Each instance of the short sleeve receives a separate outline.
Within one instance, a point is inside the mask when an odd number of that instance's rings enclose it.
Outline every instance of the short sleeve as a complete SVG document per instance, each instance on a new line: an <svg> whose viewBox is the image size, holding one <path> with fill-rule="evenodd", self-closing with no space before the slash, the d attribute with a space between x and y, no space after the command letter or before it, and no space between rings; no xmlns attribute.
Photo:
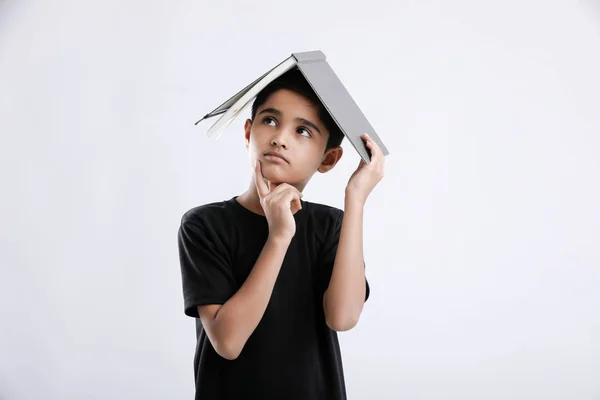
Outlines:
<svg viewBox="0 0 600 400"><path fill-rule="evenodd" d="M338 247L344 213L342 210L337 210L336 216L332 218L334 222L328 227L327 232L321 253L321 273L319 277L319 288L323 294L328 287L332 272ZM365 283L366 287L365 296L365 303L368 299L370 294L370 287L365 275Z"/></svg>
<svg viewBox="0 0 600 400"><path fill-rule="evenodd" d="M181 272L185 314L191 317L199 318L196 306L210 304L223 304L235 293L236 287L232 272L230 258L222 241L214 231L210 228L200 219L192 221L182 221L178 234L178 244Z"/></svg>

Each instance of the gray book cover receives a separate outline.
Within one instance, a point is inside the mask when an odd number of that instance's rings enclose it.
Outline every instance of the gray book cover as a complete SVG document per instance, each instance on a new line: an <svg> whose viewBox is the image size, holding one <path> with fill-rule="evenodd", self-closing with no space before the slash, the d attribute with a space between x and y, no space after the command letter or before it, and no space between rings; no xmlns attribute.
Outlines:
<svg viewBox="0 0 600 400"><path fill-rule="evenodd" d="M360 137L364 133L369 134L381 149L384 155L389 155L388 150L364 114L326 60L326 55L322 51L296 52L288 58L245 87L214 110L203 117L197 124L202 120L219 116L221 117L206 131L208 136L219 135L232 121L248 103L254 99L259 92L271 82L289 70L295 67L299 69L338 126L363 160L368 163L371 155Z"/></svg>

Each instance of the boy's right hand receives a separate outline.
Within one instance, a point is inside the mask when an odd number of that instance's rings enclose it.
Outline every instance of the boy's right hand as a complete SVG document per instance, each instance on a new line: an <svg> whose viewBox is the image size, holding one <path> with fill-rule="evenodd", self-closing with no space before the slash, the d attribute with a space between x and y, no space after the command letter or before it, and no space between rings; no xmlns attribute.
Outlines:
<svg viewBox="0 0 600 400"><path fill-rule="evenodd" d="M302 193L294 187L286 183L277 185L270 183L268 185L262 173L260 161L257 160L255 167L255 182L260 202L268 222L269 232L269 237L280 238L290 240L295 234L296 227L293 215L302 208L300 200L302 197Z"/></svg>

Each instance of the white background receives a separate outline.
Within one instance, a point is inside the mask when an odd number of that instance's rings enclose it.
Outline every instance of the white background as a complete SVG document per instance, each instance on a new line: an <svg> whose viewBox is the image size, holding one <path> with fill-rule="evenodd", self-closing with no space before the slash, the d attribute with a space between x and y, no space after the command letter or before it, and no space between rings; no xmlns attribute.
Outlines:
<svg viewBox="0 0 600 400"><path fill-rule="evenodd" d="M208 140L193 122L293 52L320 49L389 148L386 176L367 202L364 243L372 294L357 328L341 335L349 399L600 399L600 4L596 1L371 1L363 3L302 1L51 1L0 0L0 313L0 399L193 399L194 321L184 315L176 237L181 215L194 205L226 199L245 190L251 179L240 118L218 141ZM359 159L347 142L344 158L332 173L313 178L304 199L342 207L344 187Z"/></svg>

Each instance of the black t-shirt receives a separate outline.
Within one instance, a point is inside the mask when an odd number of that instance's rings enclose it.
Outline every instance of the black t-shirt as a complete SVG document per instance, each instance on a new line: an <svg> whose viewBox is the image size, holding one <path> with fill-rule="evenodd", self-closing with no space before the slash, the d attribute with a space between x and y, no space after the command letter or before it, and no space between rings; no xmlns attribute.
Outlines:
<svg viewBox="0 0 600 400"><path fill-rule="evenodd" d="M183 216L178 236L185 314L196 319L197 344L194 360L196 399L206 400L249 399L303 399L346 399L346 393L342 362L337 333L326 325L322 303L323 295L329 283L340 233L343 211L333 207L302 201L302 209L295 214L296 233L290 244L277 278L270 300L261 321L246 343L240 355L234 360L227 360L216 353L203 329L197 310L198 305L223 304L241 287L254 265L268 237L268 226L266 218L243 207L235 197L225 201L208 204L191 209ZM365 302L369 296L369 285L367 281Z"/></svg>

